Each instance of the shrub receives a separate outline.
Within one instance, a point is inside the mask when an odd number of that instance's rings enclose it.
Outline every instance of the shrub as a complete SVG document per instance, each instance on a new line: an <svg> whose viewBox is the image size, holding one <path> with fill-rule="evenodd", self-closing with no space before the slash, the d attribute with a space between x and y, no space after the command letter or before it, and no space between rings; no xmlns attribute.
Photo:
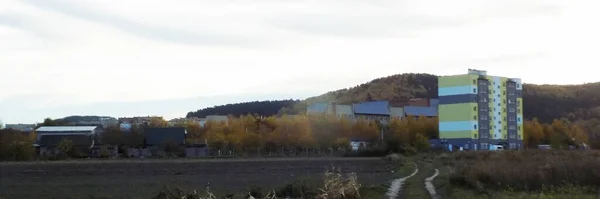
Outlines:
<svg viewBox="0 0 600 199"><path fill-rule="evenodd" d="M452 172L450 176L450 182L455 185L478 189L478 190L489 189L502 190L509 189L517 191L541 191L549 187L554 188L559 188L565 186L570 186L594 188L600 188L600 153L596 151L554 151L529 150L525 151L503 151L491 152L487 151L473 152L463 152L455 154L451 164L452 166Z"/></svg>
<svg viewBox="0 0 600 199"><path fill-rule="evenodd" d="M345 176L339 171L332 170L325 172L324 177L324 188L320 189L321 193L316 196L316 198L327 199L349 199L360 198L360 194L359 191L361 186L358 182L357 177L355 173L350 173Z"/></svg>
<svg viewBox="0 0 600 199"><path fill-rule="evenodd" d="M202 195L195 190L191 192L187 192L182 189L178 187L173 186L169 186L164 189L164 190L160 191L157 195L152 198L155 199L176 199L174 198L183 199L216 199L217 197L210 192L209 188L206 188L206 192Z"/></svg>
<svg viewBox="0 0 600 199"><path fill-rule="evenodd" d="M18 161L29 160L33 159L36 155L35 148L32 146L33 142L31 138L21 132L10 130L0 130L0 161L6 161L4 160L14 161Z"/></svg>

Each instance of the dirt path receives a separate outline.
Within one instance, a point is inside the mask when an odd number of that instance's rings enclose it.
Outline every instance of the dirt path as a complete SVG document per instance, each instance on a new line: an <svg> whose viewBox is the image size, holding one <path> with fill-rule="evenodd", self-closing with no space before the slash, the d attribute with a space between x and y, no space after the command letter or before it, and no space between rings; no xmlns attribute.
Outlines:
<svg viewBox="0 0 600 199"><path fill-rule="evenodd" d="M432 182L439 174L439 170L437 169L435 169L435 174L425 179L425 187L429 193L432 199L439 199L439 197L436 192L435 188Z"/></svg>
<svg viewBox="0 0 600 199"><path fill-rule="evenodd" d="M387 194L386 192L386 197L392 199L398 198L399 195L402 189L402 186L406 180L412 177L417 174L419 170L417 164L413 162L413 163L415 169L414 171L411 175L401 178L393 180L389 188Z"/></svg>

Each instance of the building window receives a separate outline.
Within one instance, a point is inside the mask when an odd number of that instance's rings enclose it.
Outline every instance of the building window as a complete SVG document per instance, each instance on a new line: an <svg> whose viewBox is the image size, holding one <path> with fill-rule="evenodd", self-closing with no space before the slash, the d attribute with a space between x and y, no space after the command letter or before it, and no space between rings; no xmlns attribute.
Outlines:
<svg viewBox="0 0 600 199"><path fill-rule="evenodd" d="M500 89L500 86L497 86L498 89Z"/></svg>
<svg viewBox="0 0 600 199"><path fill-rule="evenodd" d="M498 103L498 106L501 106L501 103Z"/></svg>
<svg viewBox="0 0 600 199"><path fill-rule="evenodd" d="M476 84L476 80L472 80L473 84Z"/></svg>
<svg viewBox="0 0 600 199"><path fill-rule="evenodd" d="M478 134L474 134L474 138L477 139L478 138Z"/></svg>
<svg viewBox="0 0 600 199"><path fill-rule="evenodd" d="M519 118L516 119L518 120L516 121L521 122L521 119Z"/></svg>
<svg viewBox="0 0 600 199"><path fill-rule="evenodd" d="M477 125L475 123L474 128L475 129L477 129Z"/></svg>
<svg viewBox="0 0 600 199"><path fill-rule="evenodd" d="M473 93L477 93L475 87L473 90Z"/></svg>
<svg viewBox="0 0 600 199"><path fill-rule="evenodd" d="M472 108L474 109L472 110L477 111L477 107L476 106Z"/></svg>
<svg viewBox="0 0 600 199"><path fill-rule="evenodd" d="M476 120L477 120L477 116L473 116L473 119Z"/></svg>

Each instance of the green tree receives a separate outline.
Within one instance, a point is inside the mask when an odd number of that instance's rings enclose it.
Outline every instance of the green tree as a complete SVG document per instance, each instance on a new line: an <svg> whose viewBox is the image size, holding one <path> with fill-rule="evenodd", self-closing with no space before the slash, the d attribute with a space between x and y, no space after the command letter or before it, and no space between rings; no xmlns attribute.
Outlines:
<svg viewBox="0 0 600 199"><path fill-rule="evenodd" d="M11 129L0 129L0 161L5 160L18 161L34 159L35 155L35 150L32 146L34 140L29 137L21 132L16 131Z"/></svg>
<svg viewBox="0 0 600 199"><path fill-rule="evenodd" d="M429 142L427 137L426 137L420 133L418 133L415 137L414 148L420 151L421 151L429 148L430 146Z"/></svg>
<svg viewBox="0 0 600 199"><path fill-rule="evenodd" d="M42 126L56 126L58 125L56 121L51 119L52 118L46 118L42 124Z"/></svg>
<svg viewBox="0 0 600 199"><path fill-rule="evenodd" d="M64 139L61 140L58 145L58 150L59 148L60 152L63 156L67 156L72 152L73 152L74 145L72 140L64 138Z"/></svg>

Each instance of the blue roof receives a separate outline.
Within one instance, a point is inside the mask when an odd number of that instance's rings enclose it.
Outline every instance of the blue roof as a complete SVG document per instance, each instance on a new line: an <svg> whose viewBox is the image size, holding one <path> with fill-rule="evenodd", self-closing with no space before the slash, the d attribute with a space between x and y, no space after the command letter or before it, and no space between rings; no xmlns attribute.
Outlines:
<svg viewBox="0 0 600 199"><path fill-rule="evenodd" d="M314 103L316 104L312 104L307 107L307 112L317 112L324 113L326 112L328 107L328 103Z"/></svg>
<svg viewBox="0 0 600 199"><path fill-rule="evenodd" d="M437 116L437 107L429 107L411 106L407 106L403 108L406 115L421 116Z"/></svg>
<svg viewBox="0 0 600 199"><path fill-rule="evenodd" d="M365 102L353 104L354 113L357 114L381 115L390 115L389 102L387 101L372 101L370 102Z"/></svg>

